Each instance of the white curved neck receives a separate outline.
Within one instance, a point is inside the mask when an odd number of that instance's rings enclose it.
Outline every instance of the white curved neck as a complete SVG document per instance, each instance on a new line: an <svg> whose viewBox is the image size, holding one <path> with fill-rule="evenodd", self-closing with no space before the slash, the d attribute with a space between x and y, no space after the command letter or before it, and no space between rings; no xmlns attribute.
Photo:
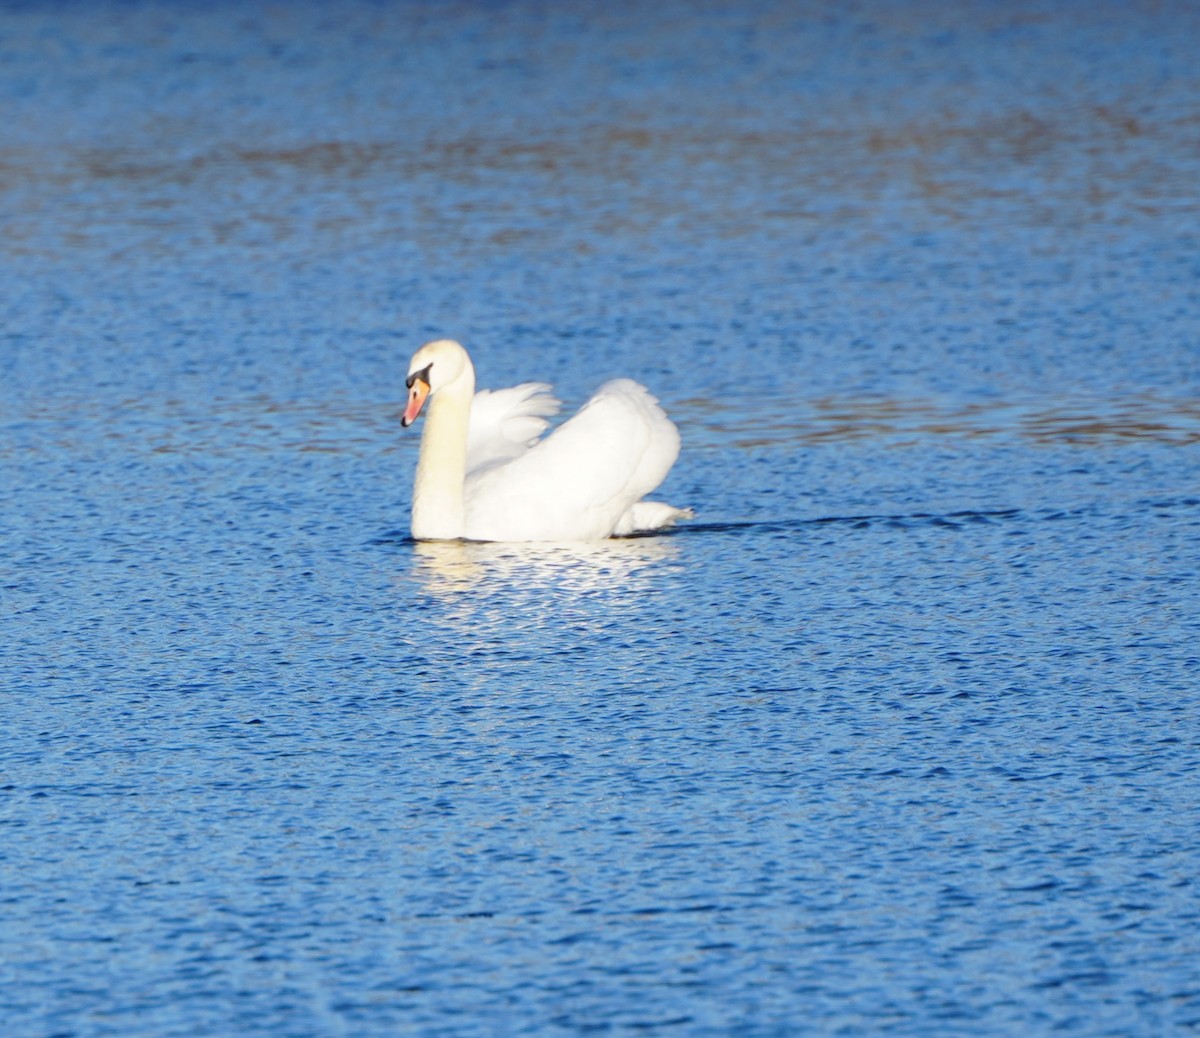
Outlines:
<svg viewBox="0 0 1200 1038"><path fill-rule="evenodd" d="M411 534L416 540L452 540L462 537L464 522L464 487L469 419L475 384L474 372L468 361L467 367L450 383L440 388L430 398L425 418L414 484L411 518Z"/></svg>

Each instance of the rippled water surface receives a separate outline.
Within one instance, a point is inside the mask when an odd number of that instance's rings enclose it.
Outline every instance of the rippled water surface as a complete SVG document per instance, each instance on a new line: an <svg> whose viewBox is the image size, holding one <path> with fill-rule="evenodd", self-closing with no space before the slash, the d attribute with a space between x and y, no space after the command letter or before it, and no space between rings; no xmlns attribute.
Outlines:
<svg viewBox="0 0 1200 1038"><path fill-rule="evenodd" d="M0 604L0 1029L7 1036L622 1034L1160 1035L1200 1031L1200 572L1200 15L1192 4L822 4L165 3L0 4ZM680 425L685 449L660 494L698 517L671 535L587 545L414 545L406 529L417 436L398 427L408 354L441 334L469 343L485 387L543 378L573 407L607 377L647 383Z"/></svg>

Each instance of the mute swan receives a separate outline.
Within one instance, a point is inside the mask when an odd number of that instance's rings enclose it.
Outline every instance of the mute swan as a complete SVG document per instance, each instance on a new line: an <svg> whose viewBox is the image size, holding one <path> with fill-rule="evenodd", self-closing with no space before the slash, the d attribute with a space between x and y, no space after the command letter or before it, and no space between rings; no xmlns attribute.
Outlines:
<svg viewBox="0 0 1200 1038"><path fill-rule="evenodd" d="M677 429L645 388L626 378L605 383L582 409L546 439L538 439L560 407L545 383L528 383L493 392L475 392L475 370L466 349L453 340L436 340L421 347L412 358L406 383L409 393L401 425L410 427L430 399L415 476L411 517L412 536L418 540L541 541L587 541L660 529L692 514L689 510L640 499L660 484L678 455L680 443Z"/></svg>

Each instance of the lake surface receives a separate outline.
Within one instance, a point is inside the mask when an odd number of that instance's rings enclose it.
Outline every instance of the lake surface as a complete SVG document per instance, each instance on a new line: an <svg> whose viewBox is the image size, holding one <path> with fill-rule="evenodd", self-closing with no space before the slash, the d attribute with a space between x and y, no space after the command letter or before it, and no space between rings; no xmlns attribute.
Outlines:
<svg viewBox="0 0 1200 1038"><path fill-rule="evenodd" d="M352 1035L1162 1035L1200 1031L1200 88L1200 8L1183 2L833 4L146 3L0 5L0 1018L6 1038ZM399 429L408 356L425 339L450 335L469 344L484 387L542 378L573 408L608 377L645 382L679 424L685 448L658 496L698 514L671 535L575 546L414 545L406 529L419 430Z"/></svg>

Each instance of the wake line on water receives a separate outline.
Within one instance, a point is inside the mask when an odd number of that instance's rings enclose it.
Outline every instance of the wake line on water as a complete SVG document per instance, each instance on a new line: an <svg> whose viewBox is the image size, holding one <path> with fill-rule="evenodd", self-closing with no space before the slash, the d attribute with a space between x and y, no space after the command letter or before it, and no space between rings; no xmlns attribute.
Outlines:
<svg viewBox="0 0 1200 1038"><path fill-rule="evenodd" d="M791 519L743 520L685 523L657 535L664 536L679 536L712 533L783 532L798 531L820 526L843 525L859 528L884 525L894 528L909 528L915 526L940 526L958 528L968 524L999 522L1021 517L1026 514L1016 508L985 511L965 510L948 513L868 514L844 516L827 516Z"/></svg>
<svg viewBox="0 0 1200 1038"><path fill-rule="evenodd" d="M926 527L963 528L967 526L1018 521L1045 522L1087 518L1100 514L1102 509L1094 504L1069 508L965 510L942 513L919 512L895 514L867 514L843 516L824 516L788 519L738 520L684 523L658 534L648 534L644 536L679 536L712 533L795 532L823 526L848 526L853 528L886 527L900 529ZM1200 497L1185 497L1176 499L1156 499L1133 502L1139 511L1161 517L1182 511L1200 510Z"/></svg>

